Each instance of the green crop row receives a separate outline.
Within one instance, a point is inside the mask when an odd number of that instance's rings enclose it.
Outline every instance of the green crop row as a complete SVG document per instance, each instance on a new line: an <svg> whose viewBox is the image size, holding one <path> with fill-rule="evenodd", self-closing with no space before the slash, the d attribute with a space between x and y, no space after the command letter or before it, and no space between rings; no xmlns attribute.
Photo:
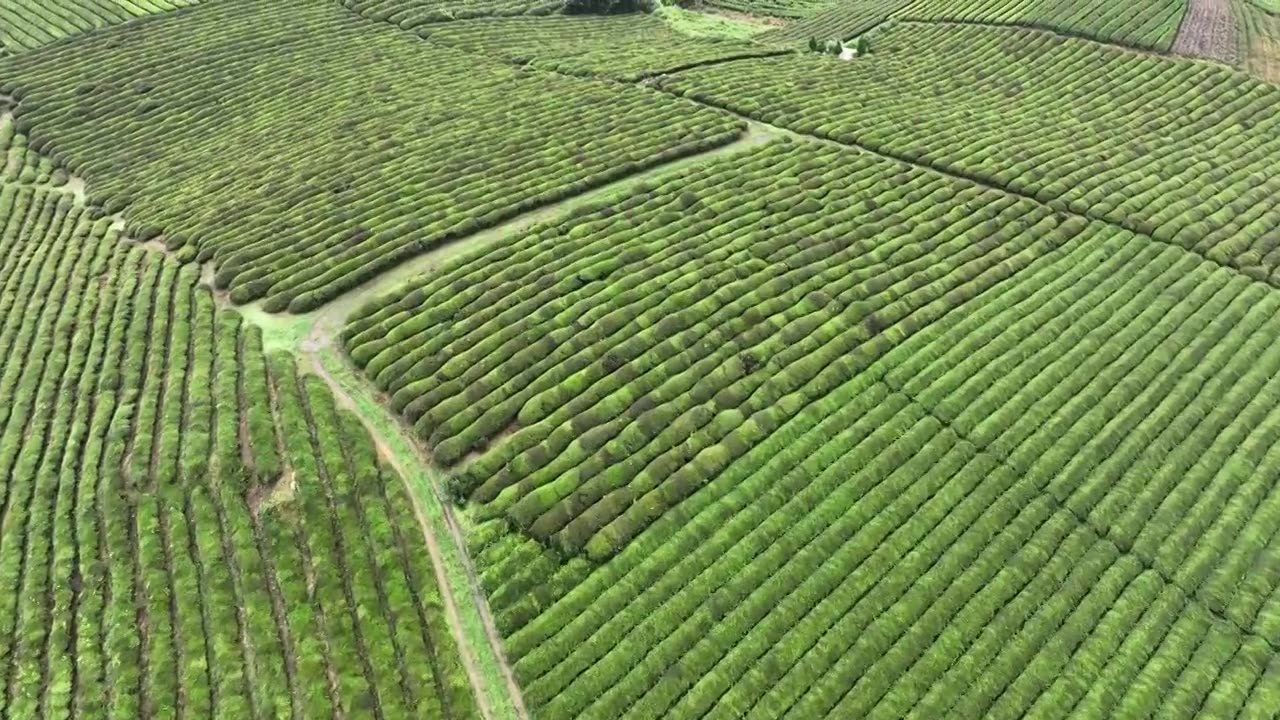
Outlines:
<svg viewBox="0 0 1280 720"><path fill-rule="evenodd" d="M122 23L140 17L196 5L203 0L7 0L0 4L0 46L14 53L20 53L44 46L63 38L92 30Z"/></svg>
<svg viewBox="0 0 1280 720"><path fill-rule="evenodd" d="M940 21L966 23L981 23L1039 28L1147 49L1168 50L1177 34L1188 4L1187 0L1137 0L1121 3L1098 0L914 0L893 15L906 20Z"/></svg>
<svg viewBox="0 0 1280 720"><path fill-rule="evenodd" d="M692 38L674 31L668 23L652 15L620 15L616 16L572 15L548 17L525 17L477 20L434 25L420 29L418 33L432 42L472 51L499 55L512 62L561 73L586 76L603 75L629 81L706 63L738 58L775 55L791 51L745 41Z"/></svg>
<svg viewBox="0 0 1280 720"><path fill-rule="evenodd" d="M1241 45L1239 56L1242 60L1242 67L1252 74L1274 83L1280 81L1280 8L1264 9L1263 4L1249 0L1237 0L1233 6L1238 20L1240 29L1239 36Z"/></svg>
<svg viewBox="0 0 1280 720"><path fill-rule="evenodd" d="M108 219L63 192L0 180L0 436L0 501L7 519L0 531L0 687L0 713L8 717L333 717L478 717L478 710L443 608L431 562L405 484L380 463L372 440L356 418L338 408L323 382L299 376L287 360L264 358L260 333L218 308L196 269L122 241Z"/></svg>
<svg viewBox="0 0 1280 720"><path fill-rule="evenodd" d="M1280 617L1280 568L1271 557L1280 522L1275 468L1280 454L1279 298L1273 290L1188 253L1097 222L876 356L846 382L817 398L602 563L559 559L495 522L476 528L473 551L529 705L544 717L836 717L841 718L1263 716L1280 699L1275 618Z"/></svg>
<svg viewBox="0 0 1280 720"><path fill-rule="evenodd" d="M1214 64L1131 54L1093 43L1022 30L902 24L877 36L870 56L850 62L802 56L754 60L698 68L672 77L666 88L794 130L868 148L1009 189L1059 209L1107 221L1195 251L1254 277L1280 286L1280 180L1268 170L1280 157L1280 89Z"/></svg>
<svg viewBox="0 0 1280 720"><path fill-rule="evenodd" d="M800 43L810 38L847 40L861 34L890 19L925 22L1015 26L1039 29L1146 49L1169 51L1187 8L1187 0L1142 0L1120 3L1103 0L922 0L856 0L844 2L826 2L819 10L803 13L797 20L761 38L777 42Z"/></svg>
<svg viewBox="0 0 1280 720"><path fill-rule="evenodd" d="M330 2L266 3L231 0L123 30L94 33L71 45L4 62L4 88L19 96L18 129L32 131L32 144L90 178L96 200L111 211L128 205L132 235L146 239L161 235L169 248L194 247L198 258L215 262L217 283L238 303L264 297L267 310L308 311L397 263L443 242L663 161L732 141L742 133L740 121L645 89L586 81L520 69L427 43L384 24L367 21ZM208 101L224 97L232 111Z"/></svg>
<svg viewBox="0 0 1280 720"><path fill-rule="evenodd" d="M341 0L343 6L369 19L393 23L404 29L412 29L427 25L467 19L531 15L547 15L558 12L564 4L563 0Z"/></svg>
<svg viewBox="0 0 1280 720"><path fill-rule="evenodd" d="M1057 501L1222 616L1274 643L1280 642L1280 570L1265 554L1280 525L1280 503L1273 492L1280 449L1280 415L1273 410L1280 393L1280 354L1273 349L1280 326L1280 298L1268 288L1179 250L1120 237L1101 247L1083 249L1037 278L1029 277L1007 295L927 329L894 351L902 356L885 376L887 383L929 407L953 429L1044 486Z"/></svg>
<svg viewBox="0 0 1280 720"><path fill-rule="evenodd" d="M912 0L851 0L825 3L821 8L788 23L783 27L760 36L760 40L797 45L812 39L823 41L834 39L845 41L869 31L887 19Z"/></svg>
<svg viewBox="0 0 1280 720"><path fill-rule="evenodd" d="M811 15L828 4L827 0L712 0L706 4L722 9L756 15L770 16L790 19L803 18Z"/></svg>
<svg viewBox="0 0 1280 720"><path fill-rule="evenodd" d="M349 352L432 446L437 459L451 464L512 428L513 434L453 477L456 490L567 551L605 558L799 411L802 397L818 397L857 369L860 355L898 342L906 331L1011 273L1045 249L1069 240L1086 223L1058 218L1041 205L875 157L809 143L782 142L683 174L603 210L533 231L518 241L455 263L402 298L389 297L354 320L347 332Z"/></svg>

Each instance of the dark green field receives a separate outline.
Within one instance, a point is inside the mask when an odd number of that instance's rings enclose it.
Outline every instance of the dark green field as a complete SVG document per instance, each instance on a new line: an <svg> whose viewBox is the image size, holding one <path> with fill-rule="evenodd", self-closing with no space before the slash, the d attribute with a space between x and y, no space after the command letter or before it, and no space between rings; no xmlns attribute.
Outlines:
<svg viewBox="0 0 1280 720"><path fill-rule="evenodd" d="M1274 86L1280 11L1264 0L784 0L673 5L637 0L11 0L0 4L0 590L0 718L345 718L624 719L1280 718L1280 88Z"/></svg>

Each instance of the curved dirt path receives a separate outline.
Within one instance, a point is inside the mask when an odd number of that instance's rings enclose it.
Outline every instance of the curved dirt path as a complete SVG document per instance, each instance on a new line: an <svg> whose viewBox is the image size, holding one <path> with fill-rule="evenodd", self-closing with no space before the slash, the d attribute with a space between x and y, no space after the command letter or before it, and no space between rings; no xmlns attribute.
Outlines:
<svg viewBox="0 0 1280 720"><path fill-rule="evenodd" d="M502 224L432 250L374 278L312 312L301 315L266 314L257 303L234 309L262 328L265 350L285 349L300 357L300 366L324 380L342 406L358 415L373 439L381 456L394 467L408 486L435 569L445 607L467 671L485 717L524 720L530 717L467 547L465 532L439 481L441 474L404 421L391 411L385 397L356 368L340 346L339 335L349 316L369 301L400 288L408 280L436 270L451 259L506 238L579 207L598 204L626 194L647 181L685 167L706 162L772 140L782 133L758 123L748 122L741 138L724 146L665 163L566 200L522 214Z"/></svg>

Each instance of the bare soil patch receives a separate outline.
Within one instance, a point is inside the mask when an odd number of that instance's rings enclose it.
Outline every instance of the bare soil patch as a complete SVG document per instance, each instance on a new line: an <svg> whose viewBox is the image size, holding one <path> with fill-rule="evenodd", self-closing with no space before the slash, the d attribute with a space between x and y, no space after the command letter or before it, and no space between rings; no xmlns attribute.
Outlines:
<svg viewBox="0 0 1280 720"><path fill-rule="evenodd" d="M1230 0L1190 0L1189 8L1172 48L1174 53L1210 59L1233 65L1237 62L1238 44L1238 28Z"/></svg>

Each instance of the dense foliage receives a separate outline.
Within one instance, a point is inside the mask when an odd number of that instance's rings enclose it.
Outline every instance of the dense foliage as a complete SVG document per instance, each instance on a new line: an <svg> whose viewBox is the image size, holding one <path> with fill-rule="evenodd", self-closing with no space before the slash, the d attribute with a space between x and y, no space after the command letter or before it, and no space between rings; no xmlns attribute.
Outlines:
<svg viewBox="0 0 1280 720"><path fill-rule="evenodd" d="M493 520L474 532L474 552L526 696L538 717L959 718L996 717L1264 717L1280 705L1280 568L1274 548L1280 525L1280 293L1183 250L1092 220L1046 232L1013 277L947 294L927 323L910 314L881 333L896 340L876 353L860 347L841 357L854 368L825 392L777 402L793 411L783 423L708 474L682 504L656 519L606 563L563 558ZM852 305L812 332L857 315ZM591 436L586 431L565 450L571 453Z"/></svg>
<svg viewBox="0 0 1280 720"><path fill-rule="evenodd" d="M1121 3L1110 0L913 0L894 15L901 19L985 23L1040 28L1138 47L1165 50L1170 49L1188 6L1188 0L1127 0Z"/></svg>
<svg viewBox="0 0 1280 720"><path fill-rule="evenodd" d="M773 42L799 44L814 38L823 41L834 39L847 40L866 32L888 19L894 13L912 0L849 0L825 3L822 8L765 35L761 39Z"/></svg>
<svg viewBox="0 0 1280 720"><path fill-rule="evenodd" d="M1012 272L1043 248L1071 236L1080 222L1063 223L1044 206L870 156L809 144L780 143L667 181L659 187L497 247L417 284L404 296L369 308L347 328L351 353L432 446L437 460L452 463L514 427L514 433L455 477L456 490L531 533L570 551L605 558L801 410L858 370L859 363L900 338L895 324L915 325Z"/></svg>
<svg viewBox="0 0 1280 720"><path fill-rule="evenodd" d="M1280 286L1280 178L1272 169L1280 162L1280 89L1218 65L1132 54L1090 42L1022 30L902 24L877 35L870 56L849 62L800 55L697 68L671 77L663 87L791 129L898 156L1034 197L1054 208L1112 222L1238 268L1251 277Z"/></svg>
<svg viewBox="0 0 1280 720"><path fill-rule="evenodd" d="M107 27L151 14L197 5L204 0L4 0L0 5L0 47L15 53L29 50L46 45L62 38L98 28Z"/></svg>
<svg viewBox="0 0 1280 720"><path fill-rule="evenodd" d="M513 62L573 75L606 75L625 80L633 80L703 64L737 58L774 55L790 51L750 42L699 39L677 33L663 20L650 15L630 16L573 15L569 16L504 18L443 23L420 29L419 33L433 42L501 56Z"/></svg>
<svg viewBox="0 0 1280 720"><path fill-rule="evenodd" d="M1183 250L1096 220L1060 219L1044 206L850 151L778 143L714 167L689 171L619 204L582 213L517 242L451 265L413 291L371 307L349 330L353 354L382 382L402 383L393 399L452 457L514 420L516 431L457 475L481 516L504 509L472 532L476 561L530 707L538 717L1009 717L1266 716L1280 700L1280 565L1274 552L1280 521L1280 293ZM532 539L569 520L551 539L566 547L597 511L623 513L570 560ZM623 491L581 512L613 482Z"/></svg>
<svg viewBox="0 0 1280 720"><path fill-rule="evenodd" d="M64 191L5 181L0 181L0 448L0 500L5 520L0 531L0 713L7 717L210 717L225 718L369 716L477 717L474 700L442 608L429 556L404 482L379 464L372 441L356 419L340 409L321 381L296 375L290 359L264 357L259 331L216 309L211 292L197 285L199 270L121 241L112 222Z"/></svg>
<svg viewBox="0 0 1280 720"><path fill-rule="evenodd" d="M410 29L429 24L474 18L526 15L547 15L561 10L564 0L340 0L342 5L369 19L391 22L405 29Z"/></svg>
<svg viewBox="0 0 1280 720"><path fill-rule="evenodd" d="M189 244L217 265L217 281L238 303L265 297L268 310L310 310L398 262L440 243L656 163L730 141L741 133L741 122L650 90L527 71L422 41L383 23L369 22L326 0L273 3L231 0L137 27L88 35L75 43L0 63L0 85L20 97L19 122L91 180L94 196L112 208L128 203L139 237L161 234L171 249Z"/></svg>

